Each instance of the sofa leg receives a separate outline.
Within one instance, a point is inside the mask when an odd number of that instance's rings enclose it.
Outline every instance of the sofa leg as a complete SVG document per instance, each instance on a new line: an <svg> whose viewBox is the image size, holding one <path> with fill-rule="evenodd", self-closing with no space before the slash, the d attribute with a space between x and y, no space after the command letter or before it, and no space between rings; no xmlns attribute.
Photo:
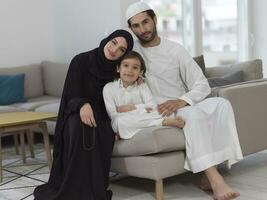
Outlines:
<svg viewBox="0 0 267 200"><path fill-rule="evenodd" d="M162 180L157 180L155 183L155 190L156 196L156 200L163 200L164 199L163 190L163 180L161 179Z"/></svg>

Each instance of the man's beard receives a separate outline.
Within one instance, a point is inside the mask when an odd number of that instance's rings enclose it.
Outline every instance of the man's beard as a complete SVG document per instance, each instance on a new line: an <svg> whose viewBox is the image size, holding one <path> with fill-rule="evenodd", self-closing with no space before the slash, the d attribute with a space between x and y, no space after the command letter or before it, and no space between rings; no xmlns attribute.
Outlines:
<svg viewBox="0 0 267 200"><path fill-rule="evenodd" d="M155 25L152 31L151 37L147 39L143 39L141 36L137 36L137 37L140 41L142 44L147 44L154 40L157 35L157 30Z"/></svg>

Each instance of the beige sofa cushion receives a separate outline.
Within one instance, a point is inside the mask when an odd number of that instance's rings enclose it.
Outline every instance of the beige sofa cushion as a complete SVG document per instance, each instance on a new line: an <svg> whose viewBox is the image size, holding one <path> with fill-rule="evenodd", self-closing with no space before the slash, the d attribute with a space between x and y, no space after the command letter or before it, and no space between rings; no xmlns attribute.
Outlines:
<svg viewBox="0 0 267 200"><path fill-rule="evenodd" d="M55 62L45 61L41 63L43 75L44 86L45 94L52 96L61 97L65 80L68 68L68 65L66 64L54 63Z"/></svg>
<svg viewBox="0 0 267 200"><path fill-rule="evenodd" d="M58 113L58 112L60 104L60 100L57 101L57 102L46 104L39 107L35 109L35 112L50 112L59 114Z"/></svg>
<svg viewBox="0 0 267 200"><path fill-rule="evenodd" d="M12 106L22 109L32 111L39 107L52 103L59 103L60 99L58 97L46 96L42 96L40 97L28 99L28 101L24 103L20 103L12 104Z"/></svg>
<svg viewBox="0 0 267 200"><path fill-rule="evenodd" d="M21 66L14 67L0 68L0 74L17 74L24 73L25 75L24 91L24 95L26 99L41 96L44 94L44 90L43 86L42 79L41 69L39 64L33 64L29 65Z"/></svg>
<svg viewBox="0 0 267 200"><path fill-rule="evenodd" d="M182 130L177 128L147 128L137 133L133 138L126 140L120 140L116 141L114 147L113 152L113 156L117 157L124 156L135 156L152 154L160 152L167 152L179 150L185 150L185 140L184 135Z"/></svg>
<svg viewBox="0 0 267 200"><path fill-rule="evenodd" d="M15 112L25 111L25 109L15 107L11 106L0 106L0 113Z"/></svg>
<svg viewBox="0 0 267 200"><path fill-rule="evenodd" d="M214 67L206 68L206 76L209 77L221 77L228 74L232 74L233 72L242 71L244 72L244 81L254 80L256 79L260 79L263 77L262 68L262 60L258 59L253 60L244 62L240 62L233 64L220 66Z"/></svg>

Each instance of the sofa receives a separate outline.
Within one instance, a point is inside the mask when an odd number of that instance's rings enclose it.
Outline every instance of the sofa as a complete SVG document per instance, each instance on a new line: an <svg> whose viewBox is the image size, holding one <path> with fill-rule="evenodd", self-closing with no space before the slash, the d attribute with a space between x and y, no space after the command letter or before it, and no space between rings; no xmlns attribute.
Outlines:
<svg viewBox="0 0 267 200"><path fill-rule="evenodd" d="M117 140L114 147L112 161L111 171L131 176L155 180L155 195L157 200L161 200L164 198L163 187L163 179L186 172L184 169L185 149L185 138L181 129L173 128L163 128L154 127L142 130L131 139L127 140ZM206 68L204 73L208 78L215 77L224 77L230 74L241 70L243 74L242 82L221 86L214 87L209 97L222 97L228 99L232 104L235 115L238 132L242 150L244 155L248 155L263 150L267 148L267 125L266 121L267 109L265 105L267 101L267 80L263 79L262 68L262 61L258 59L250 61L237 63L232 65ZM38 112L57 112L59 107L60 98L68 66L67 64L62 64L46 61L39 64L6 68L0 68L0 74L12 74L25 73L24 89L27 102L17 103L9 105L0 106L0 113L6 112L23 111L28 110ZM54 134L55 122L48 122L48 129L50 134Z"/></svg>
<svg viewBox="0 0 267 200"><path fill-rule="evenodd" d="M9 67L0 67L0 75L4 75L25 74L24 83L24 95L27 102L21 102L15 103L8 105L0 105L0 113L9 112L29 111L40 112L53 112L57 113L59 107L60 99L66 75L68 68L68 64L62 64L46 61L39 64L32 64L23 66ZM50 135L54 134L55 122L51 121L47 121L48 131Z"/></svg>
<svg viewBox="0 0 267 200"><path fill-rule="evenodd" d="M163 184L164 179L170 177L186 172L184 168L185 154L185 138L182 130L177 128L148 128L141 131L129 140L120 140L116 141L113 152L111 171L121 173L126 175L148 179L155 181L155 198L158 200L164 199ZM222 97L228 99L231 103L234 111L239 138L242 150L244 156L266 149L267 149L267 123L266 119L267 113L267 106L265 105L267 101L267 79L263 79L262 68L262 60L252 60L254 61L243 62L226 66L206 68L205 74L208 78L213 77L224 77L230 74L241 70L243 73L243 82L222 86L212 88L212 91L209 97Z"/></svg>

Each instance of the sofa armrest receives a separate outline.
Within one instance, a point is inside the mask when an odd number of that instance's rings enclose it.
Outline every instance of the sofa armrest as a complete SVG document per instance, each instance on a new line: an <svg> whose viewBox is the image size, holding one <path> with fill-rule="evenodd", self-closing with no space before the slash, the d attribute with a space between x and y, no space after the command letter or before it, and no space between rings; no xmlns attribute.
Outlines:
<svg viewBox="0 0 267 200"><path fill-rule="evenodd" d="M267 79L261 79L259 80L251 81L215 88L212 92L212 96L222 97L227 99L231 102L235 115L237 129L242 150L244 155L252 154L261 150L267 149L267 104Z"/></svg>

